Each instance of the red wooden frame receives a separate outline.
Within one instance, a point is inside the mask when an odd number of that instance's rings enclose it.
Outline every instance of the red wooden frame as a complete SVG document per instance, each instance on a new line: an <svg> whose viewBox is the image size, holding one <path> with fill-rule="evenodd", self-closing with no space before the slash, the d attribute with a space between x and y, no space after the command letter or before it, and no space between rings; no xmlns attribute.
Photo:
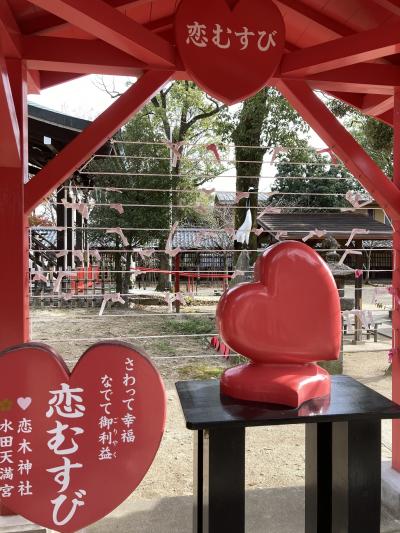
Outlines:
<svg viewBox="0 0 400 533"><path fill-rule="evenodd" d="M0 264L0 279L4 280L3 304L0 308L0 348L27 341L28 335L27 215L37 204L86 160L164 84L171 78L182 79L188 78L177 55L172 28L177 1L173 0L19 0L15 2L1 0L0 5L0 242L7 254ZM395 270L393 280L395 291L400 295L400 135L399 57L386 57L400 52L400 0L380 0L336 2L322 2L315 0L273 0L281 9L287 24L287 50L274 81L285 96L392 217L395 229L394 244ZM35 92L90 73L138 76L140 80L132 87L45 168L25 186L27 167L26 89ZM395 177L392 183L335 118L312 90L321 89L388 124L395 125ZM394 308L394 360L393 371L394 399L400 402L400 309L396 298ZM395 423L393 446L393 465L400 471L400 427Z"/></svg>

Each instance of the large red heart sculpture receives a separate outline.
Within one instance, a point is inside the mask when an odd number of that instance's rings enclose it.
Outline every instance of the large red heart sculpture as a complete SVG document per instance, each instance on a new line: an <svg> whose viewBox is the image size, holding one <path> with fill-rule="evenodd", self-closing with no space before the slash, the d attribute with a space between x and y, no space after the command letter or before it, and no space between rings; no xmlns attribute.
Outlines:
<svg viewBox="0 0 400 533"><path fill-rule="evenodd" d="M316 252L303 243L287 241L270 247L256 263L254 283L241 284L227 291L220 300L217 310L217 320L221 336L229 347L252 360L251 364L227 370L221 380L221 390L226 394L243 399L280 403L297 407L306 400L330 394L330 375L312 362L337 359L340 353L341 335L341 313L338 292L334 279L327 265Z"/></svg>
<svg viewBox="0 0 400 533"><path fill-rule="evenodd" d="M221 335L230 348L258 363L266 364L273 363L304 363L323 360L337 359L340 351L341 334L340 305L336 284L327 265L316 252L306 245L296 242L288 241L270 247L258 261L256 268L256 282L241 284L231 289L221 297L217 311L217 319Z"/></svg>
<svg viewBox="0 0 400 533"><path fill-rule="evenodd" d="M71 533L79 530L100 519L112 511L130 495L140 483L153 461L163 434L165 419L165 393L161 378L149 360L134 347L121 343L101 343L92 347L84 354L71 375L59 356L45 345L33 344L22 345L2 353L0 359L0 496L5 506L35 523L56 531Z"/></svg>
<svg viewBox="0 0 400 533"><path fill-rule="evenodd" d="M283 18L277 6L270 0L240 0L235 2L224 0L182 0L176 15L175 24L176 41L184 66L195 82L211 95L229 105L239 102L255 94L265 87L279 65L285 45L285 26Z"/></svg>

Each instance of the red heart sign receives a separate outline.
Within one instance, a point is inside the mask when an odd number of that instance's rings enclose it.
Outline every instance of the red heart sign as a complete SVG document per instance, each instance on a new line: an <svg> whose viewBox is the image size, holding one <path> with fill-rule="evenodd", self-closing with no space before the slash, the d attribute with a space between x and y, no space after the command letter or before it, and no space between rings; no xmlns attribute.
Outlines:
<svg viewBox="0 0 400 533"><path fill-rule="evenodd" d="M287 241L270 247L256 263L256 282L241 284L229 290L220 300L217 311L217 317L220 333L225 342L234 350L258 363L265 364L276 363L280 364L295 363L300 364L317 361L337 359L340 353L341 333L341 313L337 287L328 266L315 251L302 243Z"/></svg>
<svg viewBox="0 0 400 533"><path fill-rule="evenodd" d="M176 41L184 66L195 82L211 95L229 105L245 100L265 87L279 65L285 45L285 26L283 18L277 6L270 0L239 0L233 8L224 0L203 0L199 2L191 0L182 0L176 15L175 24Z"/></svg>
<svg viewBox="0 0 400 533"><path fill-rule="evenodd" d="M126 499L140 483L152 463L160 443L165 423L165 391L159 374L147 358L131 346L121 343L101 343L92 347L84 354L71 375L60 357L45 345L29 344L13 348L0 355L0 400L2 407L0 414L0 498L5 506L35 523L56 531L72 533L85 527L107 515Z"/></svg>

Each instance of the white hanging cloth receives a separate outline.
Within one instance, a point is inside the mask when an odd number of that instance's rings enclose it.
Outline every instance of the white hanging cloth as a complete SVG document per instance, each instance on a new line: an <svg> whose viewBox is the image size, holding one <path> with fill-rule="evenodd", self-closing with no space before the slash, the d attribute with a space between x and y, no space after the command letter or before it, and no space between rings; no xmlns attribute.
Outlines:
<svg viewBox="0 0 400 533"><path fill-rule="evenodd" d="M244 222L241 227L237 230L235 238L236 241L243 244L246 243L248 246L253 223L252 222L252 216L250 208L249 210L248 208Z"/></svg>

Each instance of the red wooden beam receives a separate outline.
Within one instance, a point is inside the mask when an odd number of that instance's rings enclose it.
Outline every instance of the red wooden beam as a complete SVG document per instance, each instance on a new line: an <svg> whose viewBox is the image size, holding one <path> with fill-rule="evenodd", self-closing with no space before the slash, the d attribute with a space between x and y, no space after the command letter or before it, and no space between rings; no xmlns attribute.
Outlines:
<svg viewBox="0 0 400 533"><path fill-rule="evenodd" d="M172 76L174 72L164 72L150 71L145 74L103 113L70 143L35 176L25 185L25 212L29 213L50 193L67 179L76 170L137 112L145 105L148 101Z"/></svg>
<svg viewBox="0 0 400 533"><path fill-rule="evenodd" d="M21 163L20 156L20 132L10 83L6 61L4 57L0 55L0 130L1 134L0 151L0 160L3 167L20 167Z"/></svg>
<svg viewBox="0 0 400 533"><path fill-rule="evenodd" d="M28 94L40 94L41 88L41 83L40 72L36 70L29 70L27 75L28 85Z"/></svg>
<svg viewBox="0 0 400 533"><path fill-rule="evenodd" d="M400 307L398 297L400 294L400 221L398 216L393 222L394 231L393 238L393 278L392 285L394 290L393 307L392 325L393 329L392 341L393 351L392 376L392 398L396 403L400 402ZM394 152L393 156L394 170L393 182L395 187L400 191L400 88L395 91L394 104ZM395 421L392 427L392 465L395 470L400 471L400 421Z"/></svg>
<svg viewBox="0 0 400 533"><path fill-rule="evenodd" d="M7 0L0 0L0 50L2 50L5 57L20 58L21 56L21 52L20 31L16 21L8 3Z"/></svg>
<svg viewBox="0 0 400 533"><path fill-rule="evenodd" d="M400 15L400 1L398 0L373 0L374 3L384 8L388 11L396 15Z"/></svg>
<svg viewBox="0 0 400 533"><path fill-rule="evenodd" d="M338 36L345 36L350 35L355 32L344 24L334 20L320 11L316 10L299 0L278 0L278 3L283 5L302 15L311 21L327 29Z"/></svg>
<svg viewBox="0 0 400 533"><path fill-rule="evenodd" d="M61 0L28 0L33 4L58 16L77 27L89 33L149 65L156 65L165 66L175 69L175 50L168 42L101 0Z"/></svg>
<svg viewBox="0 0 400 533"><path fill-rule="evenodd" d="M342 101L347 104L352 106L356 108L363 113L368 114L363 107L365 98L365 94L357 93L349 93L337 91L328 91L327 94ZM374 119L375 118L391 126L393 125L393 110L389 110L381 115L374 115Z"/></svg>
<svg viewBox="0 0 400 533"><path fill-rule="evenodd" d="M66 73L52 72L40 71L40 82L41 90L44 90L79 78L84 76L81 74L74 74Z"/></svg>
<svg viewBox="0 0 400 533"><path fill-rule="evenodd" d="M90 40L32 36L22 38L23 48L23 56L27 60L29 68L48 71L68 72L86 74L108 74L115 75L136 76L149 67L142 62L100 40Z"/></svg>
<svg viewBox="0 0 400 533"><path fill-rule="evenodd" d="M393 127L394 115L393 109L391 109L381 115L377 116L376 118L381 121Z"/></svg>
<svg viewBox="0 0 400 533"><path fill-rule="evenodd" d="M366 94L363 100L363 104L361 108L363 112L372 116L376 116L381 115L387 111L393 108L393 95L389 96L384 96L372 95Z"/></svg>
<svg viewBox="0 0 400 533"><path fill-rule="evenodd" d="M326 106L313 92L304 81L297 80L285 81L278 82L278 88L290 103L343 162L356 179L362 184L371 195L390 216L400 218L400 192L351 135L334 116Z"/></svg>
<svg viewBox="0 0 400 533"><path fill-rule="evenodd" d="M38 11L38 12L20 21L20 26L21 32L26 35L43 35L54 36L61 30L71 26L59 17L47 12ZM155 0L110 0L108 3L113 7L126 14L126 9L139 8Z"/></svg>
<svg viewBox="0 0 400 533"><path fill-rule="evenodd" d="M29 289L28 266L28 223L23 211L24 180L27 176L28 162L27 150L28 146L27 132L26 67L20 60L15 59L8 62L11 89L13 93L17 117L19 122L19 128L21 143L25 145L19 167L7 168L7 161L0 152L0 247L4 251L3 259L0 263L0 278L2 282L2 299L0 309L0 350L13 345L29 341Z"/></svg>
<svg viewBox="0 0 400 533"><path fill-rule="evenodd" d="M329 90L349 92L360 92L393 95L395 86L400 86L400 66L389 64L360 63L351 66L307 76L307 81L312 81L313 87L329 88Z"/></svg>
<svg viewBox="0 0 400 533"><path fill-rule="evenodd" d="M302 77L359 63L370 61L400 52L400 20L389 24L384 24L372 30L362 32L325 43L290 53L284 56L281 66L281 77L293 76Z"/></svg>

